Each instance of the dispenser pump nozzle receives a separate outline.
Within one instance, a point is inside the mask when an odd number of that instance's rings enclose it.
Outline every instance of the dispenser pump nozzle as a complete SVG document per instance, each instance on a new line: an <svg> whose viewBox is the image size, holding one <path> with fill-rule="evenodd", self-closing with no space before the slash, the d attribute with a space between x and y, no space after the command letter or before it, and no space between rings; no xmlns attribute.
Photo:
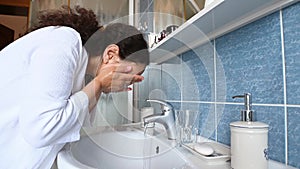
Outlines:
<svg viewBox="0 0 300 169"><path fill-rule="evenodd" d="M232 97L233 99L238 98L244 98L244 103L245 109L241 111L241 121L246 121L248 122L253 121L253 111L251 110L252 104L252 98L250 93L244 93L244 95L237 95Z"/></svg>

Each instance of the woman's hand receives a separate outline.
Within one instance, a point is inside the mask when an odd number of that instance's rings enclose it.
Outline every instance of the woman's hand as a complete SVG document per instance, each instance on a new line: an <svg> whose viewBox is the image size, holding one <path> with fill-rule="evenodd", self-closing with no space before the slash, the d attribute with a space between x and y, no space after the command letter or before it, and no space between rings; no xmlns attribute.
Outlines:
<svg viewBox="0 0 300 169"><path fill-rule="evenodd" d="M100 88L101 92L105 93L114 92L118 92L131 90L132 89L127 87L136 82L141 82L144 78L143 76L132 74L133 68L130 64L120 63L116 63L114 64L106 64L101 66L98 70L95 79L100 86Z"/></svg>

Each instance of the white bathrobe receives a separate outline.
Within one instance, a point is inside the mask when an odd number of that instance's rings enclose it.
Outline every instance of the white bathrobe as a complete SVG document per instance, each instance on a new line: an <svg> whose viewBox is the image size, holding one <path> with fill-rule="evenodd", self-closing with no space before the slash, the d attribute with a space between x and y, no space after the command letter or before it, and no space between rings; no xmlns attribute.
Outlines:
<svg viewBox="0 0 300 169"><path fill-rule="evenodd" d="M82 45L79 33L72 29L67 27L46 27L33 32L17 40L5 48L0 53L0 160L0 169L45 169L50 168L59 150L63 147L65 143L79 140L80 136L80 129L84 121L89 121L88 104L88 98L86 94L80 91L84 84L84 77L88 60L87 55Z"/></svg>

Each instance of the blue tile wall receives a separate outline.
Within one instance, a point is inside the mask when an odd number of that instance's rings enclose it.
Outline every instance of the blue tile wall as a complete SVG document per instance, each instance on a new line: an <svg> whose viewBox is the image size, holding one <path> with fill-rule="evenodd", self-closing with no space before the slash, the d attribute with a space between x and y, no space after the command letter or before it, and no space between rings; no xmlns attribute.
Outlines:
<svg viewBox="0 0 300 169"><path fill-rule="evenodd" d="M198 126L202 136L214 139L225 144L230 145L230 131L229 124L240 119L240 110L243 109L242 100L233 100L232 96L250 92L253 96L253 107L256 120L269 124L269 142L270 159L278 161L299 168L300 146L300 72L300 2L273 13L214 40L215 42L198 47L177 57L181 60L181 64L187 66L191 71L186 71L178 64L174 64L175 70L182 71L180 80L176 79L179 85L174 85L174 81L172 73L166 76L165 80L162 80L162 87L166 93L166 98L175 104L177 109L182 109L182 105L187 104L193 105L197 103L198 109L201 113ZM199 87L199 96L188 97L184 92L189 92L189 82L184 79L188 76L192 76L196 79L196 83ZM282 49L281 26L283 26L284 44L284 49ZM225 100L220 99L223 97L216 97L221 91L225 91ZM208 46L213 46L216 51L215 58L213 53ZM224 74L225 78L220 80L218 73ZM217 61L219 64L212 64ZM282 13L282 23L280 19Z"/></svg>
<svg viewBox="0 0 300 169"><path fill-rule="evenodd" d="M300 41L300 12L299 14L300 7L300 3L297 3L283 10L283 16L284 38L285 51L286 69L286 77L287 85L286 83L287 93L287 102L289 105L293 105L299 106L300 102ZM300 125L299 127L300 119L300 107L288 107L287 112L288 113L287 117L288 141L287 139L288 147L288 163L293 166L300 168L299 158L300 154Z"/></svg>
<svg viewBox="0 0 300 169"><path fill-rule="evenodd" d="M277 12L273 14L226 35L217 39L216 40L216 48L218 56L222 63L226 78L227 96L227 101L232 101L232 96L242 94L245 92L250 92L253 96L253 102L258 103L270 103L283 104L283 83L282 66L281 45L279 13Z"/></svg>
<svg viewBox="0 0 300 169"><path fill-rule="evenodd" d="M177 68L178 71L171 71L175 69L176 70L176 66L175 68L171 65L162 65L162 90L166 96L166 99L171 100L180 100L181 94L181 83L180 78L176 78L181 76L180 68L179 66L179 69Z"/></svg>
<svg viewBox="0 0 300 169"><path fill-rule="evenodd" d="M217 133L218 131L218 142L220 142L227 145L230 145L230 129L229 124L232 122L241 120L240 119L240 111L242 108L242 107L234 105L225 105L225 108L223 113L218 124Z"/></svg>
<svg viewBox="0 0 300 169"><path fill-rule="evenodd" d="M187 98L183 97L183 99L188 100L194 100L211 101L213 100L214 92L214 75L213 70L210 69L214 67L213 66L213 47L211 43L210 43L203 45L186 53L182 58L183 63L188 66L191 70L191 74L190 72L183 72L183 88L189 88L189 83L191 82L187 80L184 78L190 76L194 77L197 83L198 87L198 91L199 95L198 98ZM185 56L188 55L188 57Z"/></svg>
<svg viewBox="0 0 300 169"><path fill-rule="evenodd" d="M275 13L254 22L226 35L216 39L216 48L219 58L224 66L222 68L225 73L227 92L226 102L241 102L244 100L233 100L232 96L242 94L249 91L252 95L252 99L253 103L268 104L284 104L283 71L281 49L281 42L280 23L279 12L275 12ZM271 108L275 110L268 110L272 107L258 107L256 119L260 121L266 121L270 126L269 137L270 159L282 162L285 162L285 151L284 109L280 107ZM218 141L222 142L226 144L230 144L230 137L229 124L230 122L239 120L240 111L243 107L241 105L240 110L236 111L236 106L226 106L218 132ZM219 131L224 128L228 129L225 131ZM279 117L280 121L276 118L272 117Z"/></svg>
<svg viewBox="0 0 300 169"><path fill-rule="evenodd" d="M287 100L289 104L300 104L300 72L299 74L300 68L300 15L299 11L300 7L300 3L298 3L286 9L283 11L283 15L284 21L283 19L284 32L285 48L286 64L287 96Z"/></svg>
<svg viewBox="0 0 300 169"><path fill-rule="evenodd" d="M214 104L212 104L202 103L201 105L200 103L199 110L200 113L199 118L199 125L198 123L199 129L199 135L203 137L209 138L213 140L214 140L216 135L215 134L215 118L214 113L215 109Z"/></svg>
<svg viewBox="0 0 300 169"><path fill-rule="evenodd" d="M269 151L269 158L283 163L285 162L285 125L284 107L261 106L260 106L253 106L253 108L256 112L256 116L258 120L265 123L269 125L268 141Z"/></svg>
<svg viewBox="0 0 300 169"><path fill-rule="evenodd" d="M300 167L299 163L300 145L300 127L299 123L300 115L300 108L295 108L288 108L288 157L290 165L297 166L299 169Z"/></svg>

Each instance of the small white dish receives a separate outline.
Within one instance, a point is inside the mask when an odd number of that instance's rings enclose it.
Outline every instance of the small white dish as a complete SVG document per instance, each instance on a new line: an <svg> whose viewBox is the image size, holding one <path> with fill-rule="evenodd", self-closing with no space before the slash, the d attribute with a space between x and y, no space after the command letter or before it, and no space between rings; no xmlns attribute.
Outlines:
<svg viewBox="0 0 300 169"><path fill-rule="evenodd" d="M182 146L198 157L198 158L202 160L207 164L209 165L222 164L230 161L231 156L230 153L230 148L227 146L217 142L211 141L207 141L209 142L192 143L182 144ZM197 145L198 144L206 144L206 147L201 147L202 149L199 153L196 149L195 151L195 145ZM209 154L209 150L210 151L208 146L210 146L213 150L214 151L212 154L208 155L203 155L205 154Z"/></svg>

